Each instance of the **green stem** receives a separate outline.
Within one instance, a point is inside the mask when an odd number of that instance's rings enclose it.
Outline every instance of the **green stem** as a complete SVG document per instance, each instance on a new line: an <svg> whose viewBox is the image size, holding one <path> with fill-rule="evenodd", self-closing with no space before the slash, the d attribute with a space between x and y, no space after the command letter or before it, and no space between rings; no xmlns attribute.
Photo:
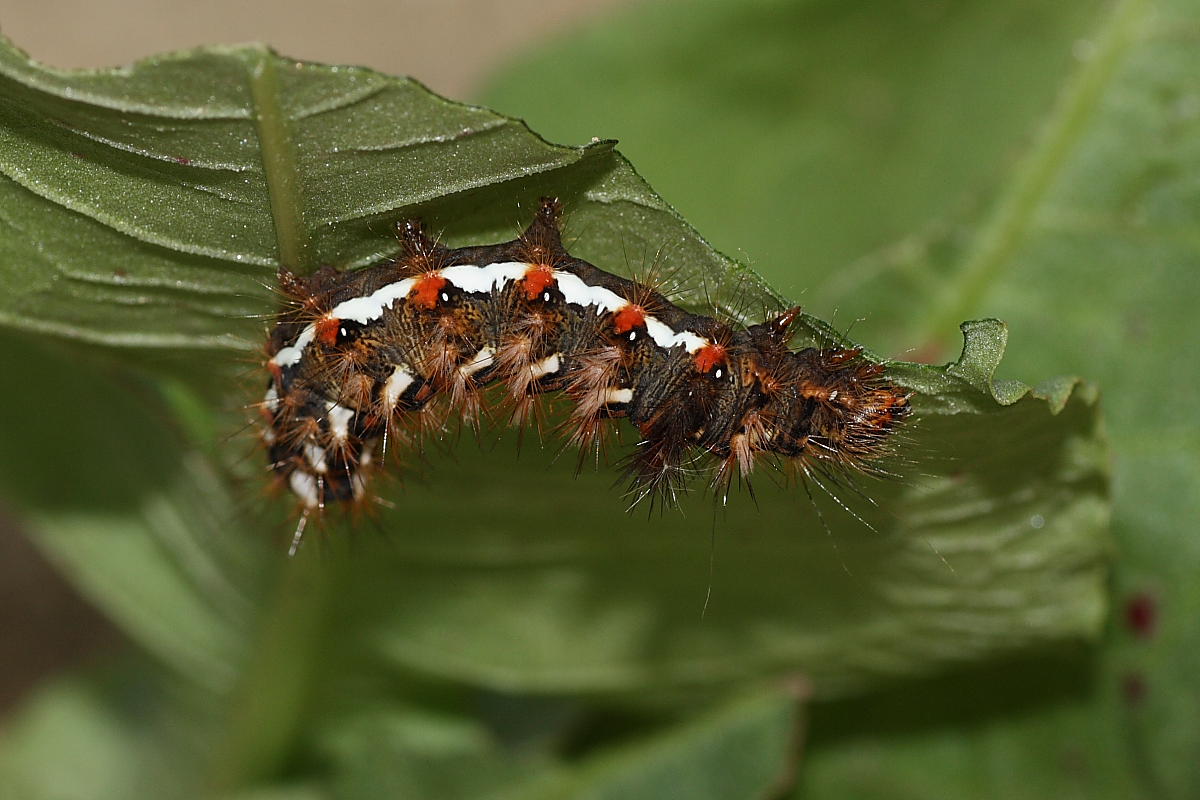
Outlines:
<svg viewBox="0 0 1200 800"><path fill-rule="evenodd" d="M1019 168L1008 190L999 199L992 214L975 239L975 246L953 278L946 283L931 305L931 312L925 316L925 339L942 336L957 329L959 321L975 316L987 291L1000 274L1028 232L1033 218L1053 182L1067 161L1073 147L1083 135L1090 117L1097 107L1119 63L1133 41L1149 0L1119 0L1096 36L1094 51L1067 83L1034 146Z"/></svg>
<svg viewBox="0 0 1200 800"><path fill-rule="evenodd" d="M228 718L215 747L208 783L212 796L220 796L276 774L290 752L306 711L317 666L318 649L326 624L327 603L333 579L315 541L282 566L269 604L264 608L260 626L237 686L231 695Z"/></svg>

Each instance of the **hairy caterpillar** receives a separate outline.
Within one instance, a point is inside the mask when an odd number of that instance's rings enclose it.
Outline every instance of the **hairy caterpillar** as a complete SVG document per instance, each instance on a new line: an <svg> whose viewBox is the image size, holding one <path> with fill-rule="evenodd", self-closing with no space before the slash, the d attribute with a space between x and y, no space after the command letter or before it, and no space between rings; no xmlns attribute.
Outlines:
<svg viewBox="0 0 1200 800"><path fill-rule="evenodd" d="M563 433L583 450L598 445L607 418L627 417L640 432L640 442L625 463L634 500L672 500L699 456L711 456L713 487L725 492L735 476L748 477L760 455L780 457L807 475L813 470L872 470L890 435L909 413L909 392L883 379L884 368L855 349L788 349L799 308L748 327L685 311L649 286L607 272L567 253L560 240L558 201L544 198L532 224L518 239L494 245L446 249L425 236L418 221L400 223L401 254L363 270L341 272L327 267L306 278L281 268L280 287L288 301L267 342L269 385L261 407L271 468L302 505L301 531L308 514L331 503L352 504L363 499L378 449L416 446L423 435L441 431L450 413L476 424L485 402L499 394L514 424L525 424L540 393L561 391L572 405Z"/></svg>

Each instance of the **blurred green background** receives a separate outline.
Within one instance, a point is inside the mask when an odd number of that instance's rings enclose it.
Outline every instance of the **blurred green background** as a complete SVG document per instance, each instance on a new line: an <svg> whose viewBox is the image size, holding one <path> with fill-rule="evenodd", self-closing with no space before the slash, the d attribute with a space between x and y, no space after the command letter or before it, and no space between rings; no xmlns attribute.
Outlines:
<svg viewBox="0 0 1200 800"><path fill-rule="evenodd" d="M507 641L574 641L559 630L473 629L480 602L497 602L489 575L517 568L466 515L453 534L477 542L477 581L458 573L435 622L458 621L464 642L421 641L425 610L363 608L354 603L439 595L439 550L396 545L412 572L363 571L351 555L293 564L276 584L238 575L238 545L223 545L221 519L194 507L212 537L198 545L182 527L173 546L95 535L105 524L89 517L40 543L85 595L110 603L105 612L153 657L145 657L47 577L27 578L46 567L9 532L2 586L9 695L0 776L16 797L186 796L212 760L218 787L248 797L643 797L1200 797L1200 686L1193 669L1200 646L1198 435L1190 410L1200 388L1193 356L1200 285L1200 7L1184 0L1045 2L808 2L559 4L362 4L298 14L296 5L50 4L0 11L2 30L35 57L55 65L118 64L151 52L210 41L265 40L287 55L410 73L437 89L522 118L549 141L573 144L613 137L647 182L719 249L753 265L776 289L883 355L933 363L954 358L960 319L1000 317L1012 332L1000 375L1033 383L1067 373L1099 384L1114 457L1112 616L1099 641L1081 646L1078 636L981 659L967 652L925 653L938 670L921 669L918 653L956 639L920 638L867 667L855 641L831 659L841 618L865 612L844 599L880 552L843 537L840 552L806 543L793 553L835 577L795 589L803 626L830 625L819 662L893 678L826 695L822 683L705 685L704 669L743 668L736 651L697 668L696 686L630 693L656 676L584 670L562 678L553 648L504 669L472 662L473 647L502 653ZM707 636L748 622L734 610L738 569L782 559L778 550L742 536L715 549L714 620L686 631L679 653L761 641L762 631L705 642ZM645 543L644 527L618 534L614 552L651 552L640 567L692 582L677 594L636 598L696 617L708 582L707 547L681 541ZM603 608L527 609L530 624L591 625L599 663L612 639L636 629L638 603L607 596ZM139 418L120 379L61 375L73 353L47 349L47 393L63 402L86 391L93 403ZM249 722L221 720L178 680L179 673L254 689L234 704ZM570 555L549 545L532 556L549 565L532 597L579 601ZM573 482L561 463L545 472L563 502L607 491L604 477ZM180 630L160 630L145 597L197 604ZM162 556L198 582L176 596L140 566ZM127 477L175 488L180 467L145 463ZM462 462L459 487L471 487L495 468L504 453ZM297 708L293 686L350 683ZM172 531L172 504L142 511L157 530ZM10 420L40 413L26 392L8 406ZM216 480L202 462L185 464L188 485ZM369 582L378 590L338 602L347 582ZM545 528L556 512L509 508ZM13 477L4 500L18 506L27 487ZM10 376L30 351L7 344ZM439 487L408 487L429 506ZM518 611L523 598L517 582L503 600ZM229 586L258 586L263 596L241 597ZM997 591L997 608L1029 600ZM599 575L630 569L618 554ZM795 701L813 692L820 700L798 712ZM71 660L99 639L80 670ZM456 681L430 678L449 664ZM518 673L541 659L545 673ZM245 608L268 608L265 623Z"/></svg>

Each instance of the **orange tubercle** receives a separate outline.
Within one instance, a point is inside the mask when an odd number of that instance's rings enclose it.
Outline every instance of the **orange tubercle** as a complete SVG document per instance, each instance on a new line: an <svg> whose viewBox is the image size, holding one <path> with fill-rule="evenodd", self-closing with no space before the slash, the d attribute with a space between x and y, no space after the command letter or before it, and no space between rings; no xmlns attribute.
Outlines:
<svg viewBox="0 0 1200 800"><path fill-rule="evenodd" d="M429 310L435 308L440 298L441 293L447 282L440 274L432 272L426 274L420 278L410 292L410 298L413 303L422 308Z"/></svg>
<svg viewBox="0 0 1200 800"><path fill-rule="evenodd" d="M316 337L319 342L327 346L331 346L336 344L341 326L341 320L335 317L323 316L315 324Z"/></svg>
<svg viewBox="0 0 1200 800"><path fill-rule="evenodd" d="M703 373L709 372L717 366L725 363L727 354L725 345L712 343L701 348L694 354L694 364L697 371Z"/></svg>
<svg viewBox="0 0 1200 800"><path fill-rule="evenodd" d="M531 301L535 300L549 288L556 284L552 268L545 264L530 265L523 278L523 286L527 299Z"/></svg>
<svg viewBox="0 0 1200 800"><path fill-rule="evenodd" d="M645 325L645 311L641 306L633 304L629 304L616 312L614 318L614 325L616 333L622 334Z"/></svg>

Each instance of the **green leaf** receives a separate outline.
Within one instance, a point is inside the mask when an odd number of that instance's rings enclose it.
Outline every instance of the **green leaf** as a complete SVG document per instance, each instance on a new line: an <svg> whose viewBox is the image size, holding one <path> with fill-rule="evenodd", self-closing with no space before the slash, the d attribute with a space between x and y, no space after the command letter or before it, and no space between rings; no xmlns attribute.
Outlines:
<svg viewBox="0 0 1200 800"><path fill-rule="evenodd" d="M483 725L444 715L439 716L403 708L374 709L337 724L321 747L341 777L330 791L333 796L346 799L375 797L504 798L527 800L681 797L696 799L767 796L768 789L785 787L793 775L799 737L804 733L797 693L783 686L724 699L694 718L575 759L563 758L552 761L523 749L503 748Z"/></svg>
<svg viewBox="0 0 1200 800"><path fill-rule="evenodd" d="M336 798L405 797L471 798L501 796L505 790L552 778L556 768L547 758L505 751L480 721L447 714L434 714L421 709L389 706L364 711L330 725L318 747L324 757L336 765L330 794Z"/></svg>
<svg viewBox="0 0 1200 800"><path fill-rule="evenodd" d="M167 723L165 695L152 670L136 663L123 663L120 669L111 667L88 676L56 681L36 691L19 711L6 718L0 752L0 796L17 800L131 800L135 798L183 798L189 796L182 789L190 774L185 764L167 754L183 737Z"/></svg>
<svg viewBox="0 0 1200 800"><path fill-rule="evenodd" d="M682 796L699 800L738 797L767 797L790 786L804 729L796 693L781 687L730 700L684 724L662 733L600 755L581 765L569 778L539 797L602 800L613 798Z"/></svg>
<svg viewBox="0 0 1200 800"><path fill-rule="evenodd" d="M152 385L123 373L95 368L107 362L6 332L0 335L0 367L14 384L28 389L5 397L7 418L21 422L6 434L0 448L6 499L25 516L38 541L90 597L120 622L125 631L197 681L210 686L225 686L234 679L258 598L240 578L236 564L256 543L240 527L232 529L219 510L206 503L225 489L209 464L182 450L179 438L165 422L162 404L154 402Z"/></svg>

